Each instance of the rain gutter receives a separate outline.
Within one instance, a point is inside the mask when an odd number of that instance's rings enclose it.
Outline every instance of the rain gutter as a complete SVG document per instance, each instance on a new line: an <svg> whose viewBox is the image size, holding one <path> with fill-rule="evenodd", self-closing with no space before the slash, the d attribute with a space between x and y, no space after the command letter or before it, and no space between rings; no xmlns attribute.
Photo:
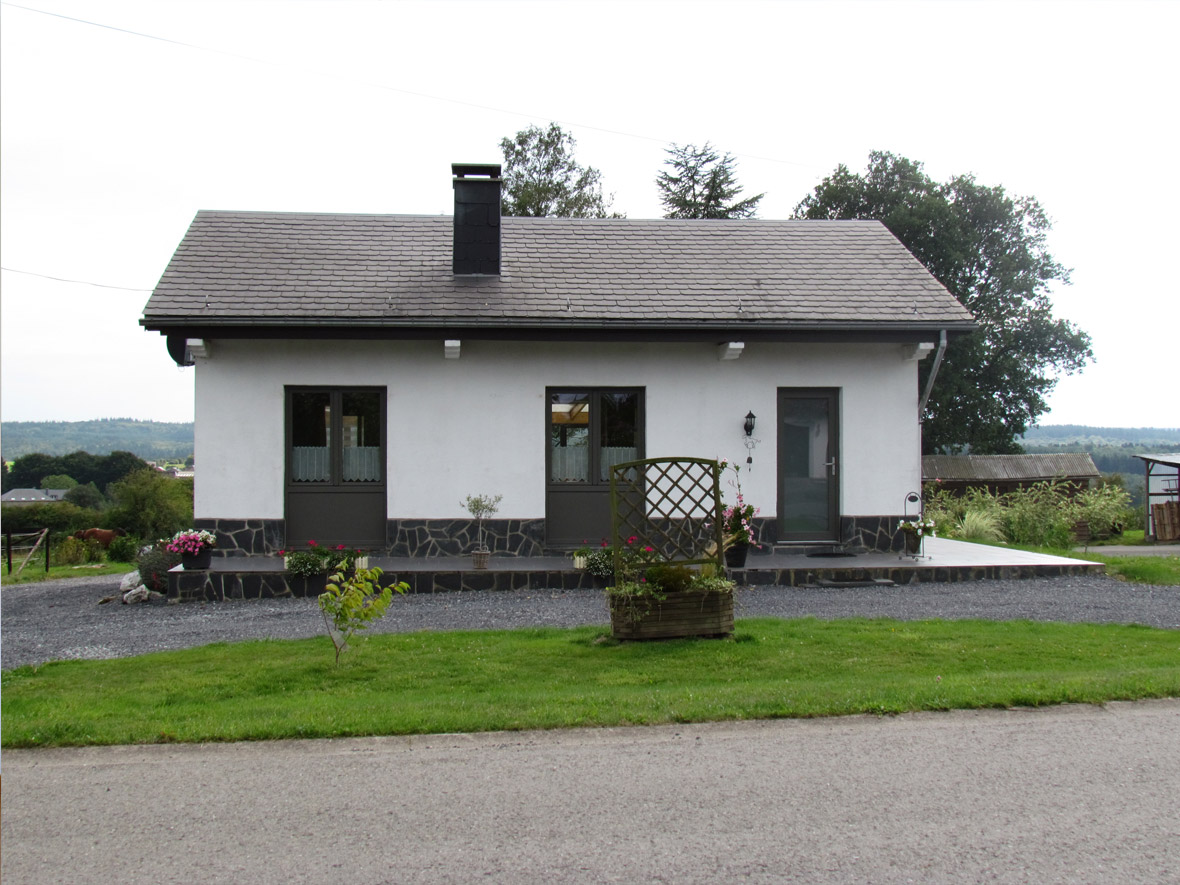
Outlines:
<svg viewBox="0 0 1180 885"><path fill-rule="evenodd" d="M918 412L919 424L924 423L924 411L940 368L947 346L947 333L944 328L940 333L938 348L935 356L930 375L920 400Z"/></svg>

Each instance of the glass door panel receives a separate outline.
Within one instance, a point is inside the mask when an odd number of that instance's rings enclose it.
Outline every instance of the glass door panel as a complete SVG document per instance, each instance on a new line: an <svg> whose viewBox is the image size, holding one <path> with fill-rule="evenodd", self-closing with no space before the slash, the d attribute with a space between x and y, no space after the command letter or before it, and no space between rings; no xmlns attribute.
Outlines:
<svg viewBox="0 0 1180 885"><path fill-rule="evenodd" d="M639 419L639 396L635 393L601 393L600 398L600 417L599 481L609 483L611 466L638 459Z"/></svg>
<svg viewBox="0 0 1180 885"><path fill-rule="evenodd" d="M838 504L838 476L837 391L802 391L780 390L778 408L779 534L780 540L837 540L839 527Z"/></svg>
<svg viewBox="0 0 1180 885"><path fill-rule="evenodd" d="M300 392L292 394L292 480L297 483L310 482L331 482L330 440L332 417L330 393L326 392Z"/></svg>
<svg viewBox="0 0 1180 885"><path fill-rule="evenodd" d="M347 483L358 482L380 482L382 478L381 404L379 395L375 392L345 392L342 397L342 480Z"/></svg>
<svg viewBox="0 0 1180 885"><path fill-rule="evenodd" d="M566 393L554 393L550 395L550 421L549 425L550 469L550 483L588 483L590 479L591 428L590 417L590 395L587 391Z"/></svg>

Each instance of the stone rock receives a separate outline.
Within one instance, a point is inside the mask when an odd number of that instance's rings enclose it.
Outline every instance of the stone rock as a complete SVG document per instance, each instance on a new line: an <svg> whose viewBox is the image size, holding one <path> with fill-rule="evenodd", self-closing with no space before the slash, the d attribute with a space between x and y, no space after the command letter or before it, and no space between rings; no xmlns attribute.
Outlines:
<svg viewBox="0 0 1180 885"><path fill-rule="evenodd" d="M156 602L164 600L164 594L150 590L143 585L123 594L123 604L148 603Z"/></svg>
<svg viewBox="0 0 1180 885"><path fill-rule="evenodd" d="M124 593L133 590L142 585L142 579L138 571L134 571L123 576L121 580L119 590Z"/></svg>

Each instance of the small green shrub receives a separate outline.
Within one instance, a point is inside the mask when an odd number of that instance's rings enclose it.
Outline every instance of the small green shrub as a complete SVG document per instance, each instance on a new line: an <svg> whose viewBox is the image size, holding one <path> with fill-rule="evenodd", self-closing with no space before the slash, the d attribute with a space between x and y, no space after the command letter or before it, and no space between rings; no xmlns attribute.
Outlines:
<svg viewBox="0 0 1180 885"><path fill-rule="evenodd" d="M1002 495L1002 522L1005 536L1009 542L1017 544L1062 548L1068 548L1072 542L1072 529L1076 519L1063 482L1043 482Z"/></svg>
<svg viewBox="0 0 1180 885"><path fill-rule="evenodd" d="M377 567L367 569L359 569L347 577L344 571L337 571L328 579L325 592L318 597L318 603L330 638L334 646L336 663L339 664L341 654L347 647L348 640L358 631L367 629L371 623L384 615L392 599L392 593L405 594L409 589L408 583L402 582L381 588L379 580L384 571Z"/></svg>
<svg viewBox="0 0 1180 885"><path fill-rule="evenodd" d="M610 579L613 575L613 555L611 550L607 545L591 551L587 556L586 570L593 576L600 579Z"/></svg>
<svg viewBox="0 0 1180 885"><path fill-rule="evenodd" d="M78 565L88 562L88 543L70 536L66 536L52 545L50 557L52 565L66 566Z"/></svg>
<svg viewBox="0 0 1180 885"><path fill-rule="evenodd" d="M164 543L157 543L148 550L140 553L137 559L137 567L143 584L150 589L162 592L167 591L167 574L170 569L180 564L181 558L179 554L168 551Z"/></svg>
<svg viewBox="0 0 1180 885"><path fill-rule="evenodd" d="M107 561L122 562L135 562L139 553L142 543L139 539L128 535L117 537L113 539L107 551Z"/></svg>
<svg viewBox="0 0 1180 885"><path fill-rule="evenodd" d="M999 514L990 510L967 510L954 529L953 536L960 539L988 543L996 543L1004 540Z"/></svg>
<svg viewBox="0 0 1180 885"><path fill-rule="evenodd" d="M329 563L320 549L295 551L285 554L285 566L288 572L296 577L309 578L325 574L328 570Z"/></svg>
<svg viewBox="0 0 1180 885"><path fill-rule="evenodd" d="M1084 521L1088 524L1091 535L1095 537L1108 537L1121 531L1127 520L1127 513L1130 503L1130 496L1122 489L1114 485L1107 485L1081 491L1072 501L1075 514L1075 521Z"/></svg>
<svg viewBox="0 0 1180 885"><path fill-rule="evenodd" d="M661 563L649 567L645 573L647 583L667 593L683 592L689 588L695 576L693 570L687 566L667 563Z"/></svg>

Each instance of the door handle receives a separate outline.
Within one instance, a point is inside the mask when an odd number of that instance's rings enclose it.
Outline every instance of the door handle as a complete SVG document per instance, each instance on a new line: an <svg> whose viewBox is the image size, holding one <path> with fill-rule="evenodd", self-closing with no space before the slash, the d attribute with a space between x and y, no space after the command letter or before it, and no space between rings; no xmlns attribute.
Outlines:
<svg viewBox="0 0 1180 885"><path fill-rule="evenodd" d="M834 476L836 472L836 468L837 460L834 455L831 460L827 461L824 466L828 468L829 474Z"/></svg>

